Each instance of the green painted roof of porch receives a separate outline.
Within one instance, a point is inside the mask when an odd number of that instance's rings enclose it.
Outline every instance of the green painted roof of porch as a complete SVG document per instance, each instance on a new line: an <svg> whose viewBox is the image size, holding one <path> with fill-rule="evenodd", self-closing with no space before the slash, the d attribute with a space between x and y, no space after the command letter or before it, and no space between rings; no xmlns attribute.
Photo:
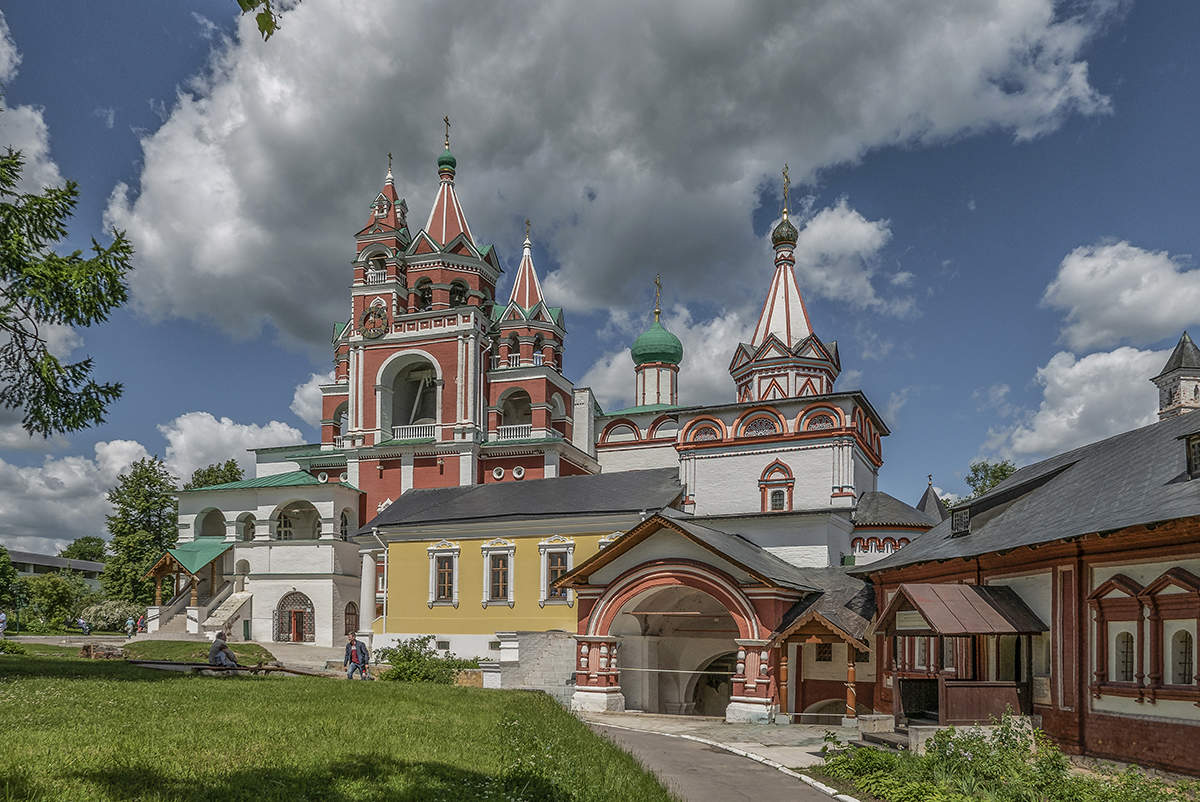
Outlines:
<svg viewBox="0 0 1200 802"><path fill-rule="evenodd" d="M172 557L190 573L194 575L201 569L229 549L233 547L234 543L226 542L223 538L203 537L190 542L180 544L168 550Z"/></svg>
<svg viewBox="0 0 1200 802"><path fill-rule="evenodd" d="M297 470L283 473L232 482L223 483L179 492L194 492L218 490L230 490L314 486L328 485L332 484L360 492L356 487L344 482L320 482L317 478L306 472Z"/></svg>

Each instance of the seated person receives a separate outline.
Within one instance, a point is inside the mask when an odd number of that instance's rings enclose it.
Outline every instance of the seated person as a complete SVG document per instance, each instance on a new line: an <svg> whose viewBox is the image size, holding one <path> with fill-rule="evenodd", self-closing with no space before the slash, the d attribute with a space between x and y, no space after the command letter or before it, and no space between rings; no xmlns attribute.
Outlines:
<svg viewBox="0 0 1200 802"><path fill-rule="evenodd" d="M235 656L226 643L225 636L222 632L218 632L215 637L209 652L209 664L214 666L233 667L238 666Z"/></svg>

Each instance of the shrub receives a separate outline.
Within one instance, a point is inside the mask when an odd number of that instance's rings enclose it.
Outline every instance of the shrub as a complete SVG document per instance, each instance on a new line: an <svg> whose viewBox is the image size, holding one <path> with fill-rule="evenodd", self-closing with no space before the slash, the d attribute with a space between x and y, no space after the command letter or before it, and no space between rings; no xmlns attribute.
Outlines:
<svg viewBox="0 0 1200 802"><path fill-rule="evenodd" d="M400 641L395 647L379 648L373 658L390 666L379 675L381 679L406 682L428 682L442 684L453 684L458 670L480 667L477 658L468 659L460 658L448 653L444 656L432 647L434 636L426 635Z"/></svg>
<svg viewBox="0 0 1200 802"><path fill-rule="evenodd" d="M80 614L94 629L115 630L122 630L127 619L131 617L136 621L145 611L145 606L136 603L120 600L109 600L90 605L83 609Z"/></svg>
<svg viewBox="0 0 1200 802"><path fill-rule="evenodd" d="M24 655L28 653L24 646L17 642L6 639L0 639L0 654L20 655Z"/></svg>

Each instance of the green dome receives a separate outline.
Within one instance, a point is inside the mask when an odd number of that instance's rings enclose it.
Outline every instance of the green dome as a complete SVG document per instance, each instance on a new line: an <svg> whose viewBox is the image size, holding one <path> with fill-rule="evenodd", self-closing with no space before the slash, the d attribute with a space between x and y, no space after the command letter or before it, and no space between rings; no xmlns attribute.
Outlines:
<svg viewBox="0 0 1200 802"><path fill-rule="evenodd" d="M798 232L796 228L786 216L781 221L774 229L771 236L773 246L778 246L782 244L789 244L794 246L797 242L798 238Z"/></svg>
<svg viewBox="0 0 1200 802"><path fill-rule="evenodd" d="M448 147L447 147L439 157L437 161L439 169L447 169L454 170L456 167L456 160Z"/></svg>
<svg viewBox="0 0 1200 802"><path fill-rule="evenodd" d="M636 366L654 362L662 362L677 365L683 360L683 347L679 339L664 328L659 322L655 321L652 326L638 337L632 346L631 353Z"/></svg>

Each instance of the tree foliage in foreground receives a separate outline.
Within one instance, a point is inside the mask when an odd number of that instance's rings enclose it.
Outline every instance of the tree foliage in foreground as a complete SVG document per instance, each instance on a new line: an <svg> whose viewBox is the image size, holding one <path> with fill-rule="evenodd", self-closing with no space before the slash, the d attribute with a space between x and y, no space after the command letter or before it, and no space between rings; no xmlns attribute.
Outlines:
<svg viewBox="0 0 1200 802"><path fill-rule="evenodd" d="M63 187L47 187L37 194L17 191L25 160L10 146L0 158L0 406L21 410L24 430L42 437L79 430L104 422L107 407L121 395L120 383L97 383L92 376L92 358L68 363L50 352L50 339L55 327L86 327L106 320L113 309L121 305L128 295L125 280L133 250L123 233L113 230L111 244L104 246L92 239L92 255L86 259L79 250L63 256L53 250L67 235L66 223L78 201L77 185L69 180Z"/></svg>
<svg viewBox="0 0 1200 802"><path fill-rule="evenodd" d="M105 558L105 540L98 536L83 536L76 539L70 544L59 552L59 556L63 558L99 562L103 562Z"/></svg>
<svg viewBox="0 0 1200 802"><path fill-rule="evenodd" d="M153 457L135 461L126 473L119 476L116 485L106 494L115 511L106 517L110 536L109 553L101 580L107 598L147 604L152 603L154 594L153 582L143 576L165 550L175 545L177 538L177 508L175 480L161 459Z"/></svg>
<svg viewBox="0 0 1200 802"><path fill-rule="evenodd" d="M1017 466L1010 460L1006 459L1000 461L978 460L970 463L969 470L965 480L973 492L967 498L973 498L981 496L1009 477L1017 470Z"/></svg>
<svg viewBox="0 0 1200 802"><path fill-rule="evenodd" d="M18 574L6 549L0 545L0 609L10 609L14 607L18 591Z"/></svg>
<svg viewBox="0 0 1200 802"><path fill-rule="evenodd" d="M215 463L195 470L187 483L183 486L182 490L192 490L219 484L244 480L244 471L235 459L229 459L222 463Z"/></svg>
<svg viewBox="0 0 1200 802"><path fill-rule="evenodd" d="M238 0L238 4L243 15L249 13L254 13L257 26L264 41L268 40L279 28L279 15L276 5L273 5L273 0Z"/></svg>
<svg viewBox="0 0 1200 802"><path fill-rule="evenodd" d="M98 594L86 583L81 574L70 571L59 571L23 577L19 580L26 591L28 615L46 628L64 624L67 619L74 621L85 606L91 603Z"/></svg>

